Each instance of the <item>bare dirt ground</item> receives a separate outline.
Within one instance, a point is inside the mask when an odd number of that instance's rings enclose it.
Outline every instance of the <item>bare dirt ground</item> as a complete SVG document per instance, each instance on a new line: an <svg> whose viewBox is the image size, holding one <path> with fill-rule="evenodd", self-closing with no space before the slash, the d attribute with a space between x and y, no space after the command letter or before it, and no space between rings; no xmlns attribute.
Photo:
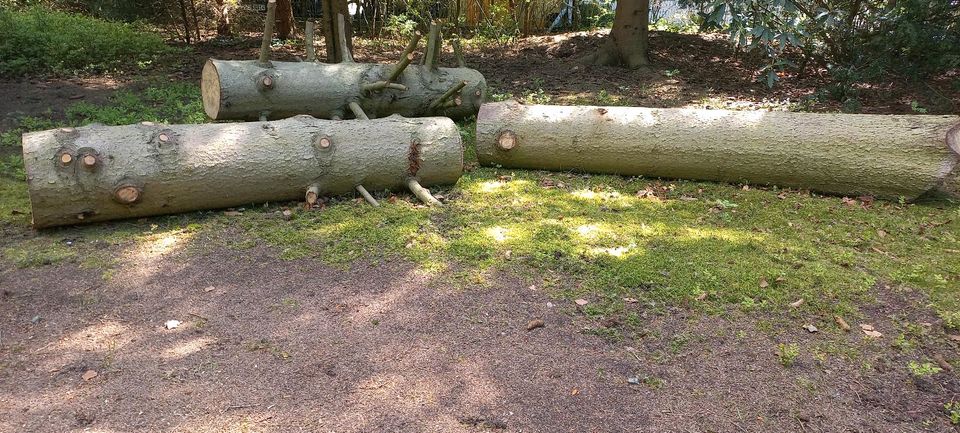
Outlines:
<svg viewBox="0 0 960 433"><path fill-rule="evenodd" d="M950 373L915 379L905 372L886 343L873 343L857 332L838 337L863 353L848 360L834 353L821 360L802 355L794 366L785 369L772 351L779 333L758 332L758 318L738 315L704 317L679 309L647 315L649 329L635 340L614 341L582 332L594 325L570 301L559 301L508 276L499 276L487 287L451 288L443 279L419 274L403 263L357 264L347 270L329 268L312 261L280 261L266 250L243 251L215 250L199 255L178 252L176 243L162 240L118 253L123 263L108 282L98 273L67 265L27 270L2 269L0 304L0 431L35 432L98 431L282 432L301 431L338 432L639 432L826 431L891 432L950 430L939 403L960 394L960 381ZM891 316L925 321L920 297L884 287L886 297L870 308L868 319L884 332L892 331ZM803 341L804 353L832 339L790 328L783 336ZM527 324L541 318L546 326L528 331ZM182 321L174 330L165 328L167 320Z"/></svg>

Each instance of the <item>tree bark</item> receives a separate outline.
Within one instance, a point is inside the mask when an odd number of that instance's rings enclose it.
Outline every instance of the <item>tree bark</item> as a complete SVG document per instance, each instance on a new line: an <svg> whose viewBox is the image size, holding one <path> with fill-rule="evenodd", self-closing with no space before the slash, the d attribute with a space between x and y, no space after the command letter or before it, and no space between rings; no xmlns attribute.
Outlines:
<svg viewBox="0 0 960 433"><path fill-rule="evenodd" d="M190 0L190 5L193 21L196 38L197 43L200 43L202 37L201 37L199 21L197 13L196 4L196 0Z"/></svg>
<svg viewBox="0 0 960 433"><path fill-rule="evenodd" d="M352 53L353 51L352 34L352 22L351 17L346 0L331 0L321 2L322 11L321 24L324 36L328 63L339 63L344 61L345 57L343 51L340 47L339 40L341 36L338 29L337 14L343 14L345 23L343 37L346 41L348 50Z"/></svg>
<svg viewBox="0 0 960 433"><path fill-rule="evenodd" d="M346 63L336 65L308 62L272 62L272 67L261 66L255 61L227 61L210 59L202 70L201 90L204 108L207 115L216 120L257 120L264 111L270 120L303 114L325 119L344 118L349 102L356 102L370 117L382 117L395 114L411 117L434 115L462 118L476 114L487 90L484 77L476 70L465 68L443 68L431 69L425 66L407 65L395 79L390 79L398 65ZM453 94L443 98L451 88L459 86L465 80L466 85ZM407 64L413 58L413 54L404 57ZM378 83L385 86L380 89L372 89ZM442 97L444 103L437 105L433 104ZM268 77L270 86L263 85Z"/></svg>
<svg viewBox="0 0 960 433"><path fill-rule="evenodd" d="M224 0L216 0L215 4L217 12L217 35L223 37L232 35L232 27L230 19L230 5L228 1Z"/></svg>
<svg viewBox="0 0 960 433"><path fill-rule="evenodd" d="M647 53L648 48L649 0L619 0L616 7L614 21L611 31L598 51L582 58L581 62L588 64L611 66L623 66L634 69L650 65Z"/></svg>
<svg viewBox="0 0 960 433"><path fill-rule="evenodd" d="M372 190L406 189L411 178L426 186L456 183L463 170L463 149L457 127L450 119L436 117L409 119L397 116L371 121L329 121L300 116L280 121L189 125L163 125L146 122L127 126L90 126L28 133L23 136L23 152L33 213L33 224L37 228L237 206L270 201L303 200L308 190L317 195L353 194L358 184Z"/></svg>
<svg viewBox="0 0 960 433"><path fill-rule="evenodd" d="M288 39L293 35L295 27L294 25L295 21L293 13L292 4L291 0L277 0L277 34L280 39Z"/></svg>
<svg viewBox="0 0 960 433"><path fill-rule="evenodd" d="M596 107L526 106L513 102L483 104L477 119L477 153L481 164L517 168L576 171L641 176L766 184L801 188L842 195L872 195L880 198L913 200L932 189L950 193L948 184L955 183L960 141L960 116L820 114L754 111L749 112L685 109L657 109L626 107Z"/></svg>
<svg viewBox="0 0 960 433"><path fill-rule="evenodd" d="M183 24L185 31L184 35L184 39L187 44L191 44L191 39L189 22L187 12L187 8L185 4L184 0L177 0L180 7Z"/></svg>

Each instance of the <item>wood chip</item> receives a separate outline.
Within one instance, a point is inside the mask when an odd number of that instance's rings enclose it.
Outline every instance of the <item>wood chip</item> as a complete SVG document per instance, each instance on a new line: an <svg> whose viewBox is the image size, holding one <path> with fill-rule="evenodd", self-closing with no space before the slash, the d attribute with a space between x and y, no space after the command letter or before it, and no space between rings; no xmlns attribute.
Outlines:
<svg viewBox="0 0 960 433"><path fill-rule="evenodd" d="M769 287L769 284L766 278L762 278L759 283L759 287L761 288L765 288Z"/></svg>
<svg viewBox="0 0 960 433"><path fill-rule="evenodd" d="M801 306L805 301L803 298L801 298L796 301L791 303L790 306L794 308L797 308Z"/></svg>
<svg viewBox="0 0 960 433"><path fill-rule="evenodd" d="M576 305L580 306L584 306L588 304L590 302L584 299L576 299L575 301Z"/></svg>
<svg viewBox="0 0 960 433"><path fill-rule="evenodd" d="M213 286L206 286L208 287L204 288L204 292L208 292L207 293L211 292L215 290L215 287Z"/></svg>
<svg viewBox="0 0 960 433"><path fill-rule="evenodd" d="M624 297L626 298L623 298L623 301L630 304L634 304L639 302L639 300L635 298L628 297Z"/></svg>
<svg viewBox="0 0 960 433"><path fill-rule="evenodd" d="M529 321L526 327L527 332L528 331L532 331L532 330L545 327L545 323L543 320L539 319L536 319Z"/></svg>
<svg viewBox="0 0 960 433"><path fill-rule="evenodd" d="M807 324L802 327L810 333L814 333L818 332L818 328L815 326L811 324Z"/></svg>
<svg viewBox="0 0 960 433"><path fill-rule="evenodd" d="M847 322L840 316L835 316L834 319L837 324L843 331L848 332L852 329L851 328Z"/></svg>
<svg viewBox="0 0 960 433"><path fill-rule="evenodd" d="M81 376L84 381L88 381L98 376L98 372L97 372L93 370L88 370Z"/></svg>

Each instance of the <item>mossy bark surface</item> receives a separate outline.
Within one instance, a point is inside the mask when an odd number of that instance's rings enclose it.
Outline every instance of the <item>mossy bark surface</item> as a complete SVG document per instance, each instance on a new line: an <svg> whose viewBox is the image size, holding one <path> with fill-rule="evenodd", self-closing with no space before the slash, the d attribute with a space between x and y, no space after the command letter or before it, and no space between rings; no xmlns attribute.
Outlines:
<svg viewBox="0 0 960 433"><path fill-rule="evenodd" d="M23 136L23 151L35 228L237 206L270 201L301 200L312 185L320 195L353 194L357 184L369 190L405 190L411 177L426 186L456 183L463 170L463 152L459 131L450 119L437 117L409 119L397 116L374 120L331 121L299 116L279 121L190 125L167 125L147 123L124 126L91 126L28 133Z"/></svg>
<svg viewBox="0 0 960 433"><path fill-rule="evenodd" d="M949 191L951 182L955 183L960 141L960 116L831 114L620 107L561 106L524 105L512 102L483 104L477 119L477 152L481 164L518 168L554 170L765 184L802 188L842 195L871 195L882 198L912 200L931 190Z"/></svg>
<svg viewBox="0 0 960 433"><path fill-rule="evenodd" d="M237 61L209 60L203 68L201 87L204 109L208 116L216 120L258 120L263 113L271 120L303 114L326 119L350 117L349 102L356 102L369 117L374 118L397 114L408 117L443 116L459 119L476 114L484 98L486 90L485 78L478 71L467 68L432 68L409 64L393 83L407 89L386 88L370 91L364 90L363 86L388 79L397 65L353 63L328 64L309 62L272 62L270 68L255 61ZM460 90L456 105L430 106L452 87L466 81L466 86ZM264 85L265 77L269 77L269 86Z"/></svg>

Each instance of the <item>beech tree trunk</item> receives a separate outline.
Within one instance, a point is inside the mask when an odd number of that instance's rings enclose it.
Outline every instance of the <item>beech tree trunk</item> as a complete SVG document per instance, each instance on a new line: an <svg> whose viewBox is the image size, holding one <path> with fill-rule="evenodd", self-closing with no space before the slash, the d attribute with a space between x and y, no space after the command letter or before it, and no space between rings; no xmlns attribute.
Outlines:
<svg viewBox="0 0 960 433"><path fill-rule="evenodd" d="M295 26L295 20L291 0L277 0L277 36L281 39L285 40L290 38L294 32Z"/></svg>
<svg viewBox="0 0 960 433"><path fill-rule="evenodd" d="M650 65L647 53L648 48L649 0L618 0L612 29L601 47L595 52L581 59L582 63L610 66L623 66L634 69Z"/></svg>
<svg viewBox="0 0 960 433"><path fill-rule="evenodd" d="M322 13L320 22L324 36L328 63L338 63L343 62L346 58L344 50L340 47L339 41L341 37L346 40L347 48L351 54L353 51L352 34L353 36L351 18L346 0L332 0L321 2ZM338 25L338 13L344 17L344 25L343 32L341 35Z"/></svg>
<svg viewBox="0 0 960 433"><path fill-rule="evenodd" d="M457 126L449 119L440 117L409 119L398 116L368 121L326 121L303 115L281 121L187 125L164 125L147 122L125 126L90 126L28 133L23 136L23 152L34 222L36 228L244 205L261 202L294 200L325 195L348 194L357 190L412 189L420 196L423 186L456 183L463 170L463 150Z"/></svg>
<svg viewBox="0 0 960 433"><path fill-rule="evenodd" d="M481 164L516 168L576 171L640 176L768 184L808 189L842 195L871 195L880 198L913 200L932 189L956 195L958 155L960 151L960 116L823 114L779 112L608 107L521 105L515 102L483 104L477 119L477 153Z"/></svg>
<svg viewBox="0 0 960 433"><path fill-rule="evenodd" d="M230 8L231 6L229 2L225 0L216 0L215 3L217 19L217 32L218 36L232 36L232 28L230 18Z"/></svg>
<svg viewBox="0 0 960 433"><path fill-rule="evenodd" d="M264 66L255 61L238 61L208 60L202 71L201 90L205 112L214 120L256 120L263 114L272 119L304 114L326 119L353 117L347 108L350 102L356 102L369 117L382 117L395 114L411 117L438 115L461 118L476 114L487 90L484 77L476 70L465 68L432 68L428 66L413 65L405 66L402 71L391 83L393 87L371 90L364 90L377 83L387 80L396 69L397 65L351 63L325 64L310 62L271 62L271 66ZM463 82L467 84L457 94L445 98L441 104L435 105L449 90ZM271 83L268 87L264 85L265 78Z"/></svg>

